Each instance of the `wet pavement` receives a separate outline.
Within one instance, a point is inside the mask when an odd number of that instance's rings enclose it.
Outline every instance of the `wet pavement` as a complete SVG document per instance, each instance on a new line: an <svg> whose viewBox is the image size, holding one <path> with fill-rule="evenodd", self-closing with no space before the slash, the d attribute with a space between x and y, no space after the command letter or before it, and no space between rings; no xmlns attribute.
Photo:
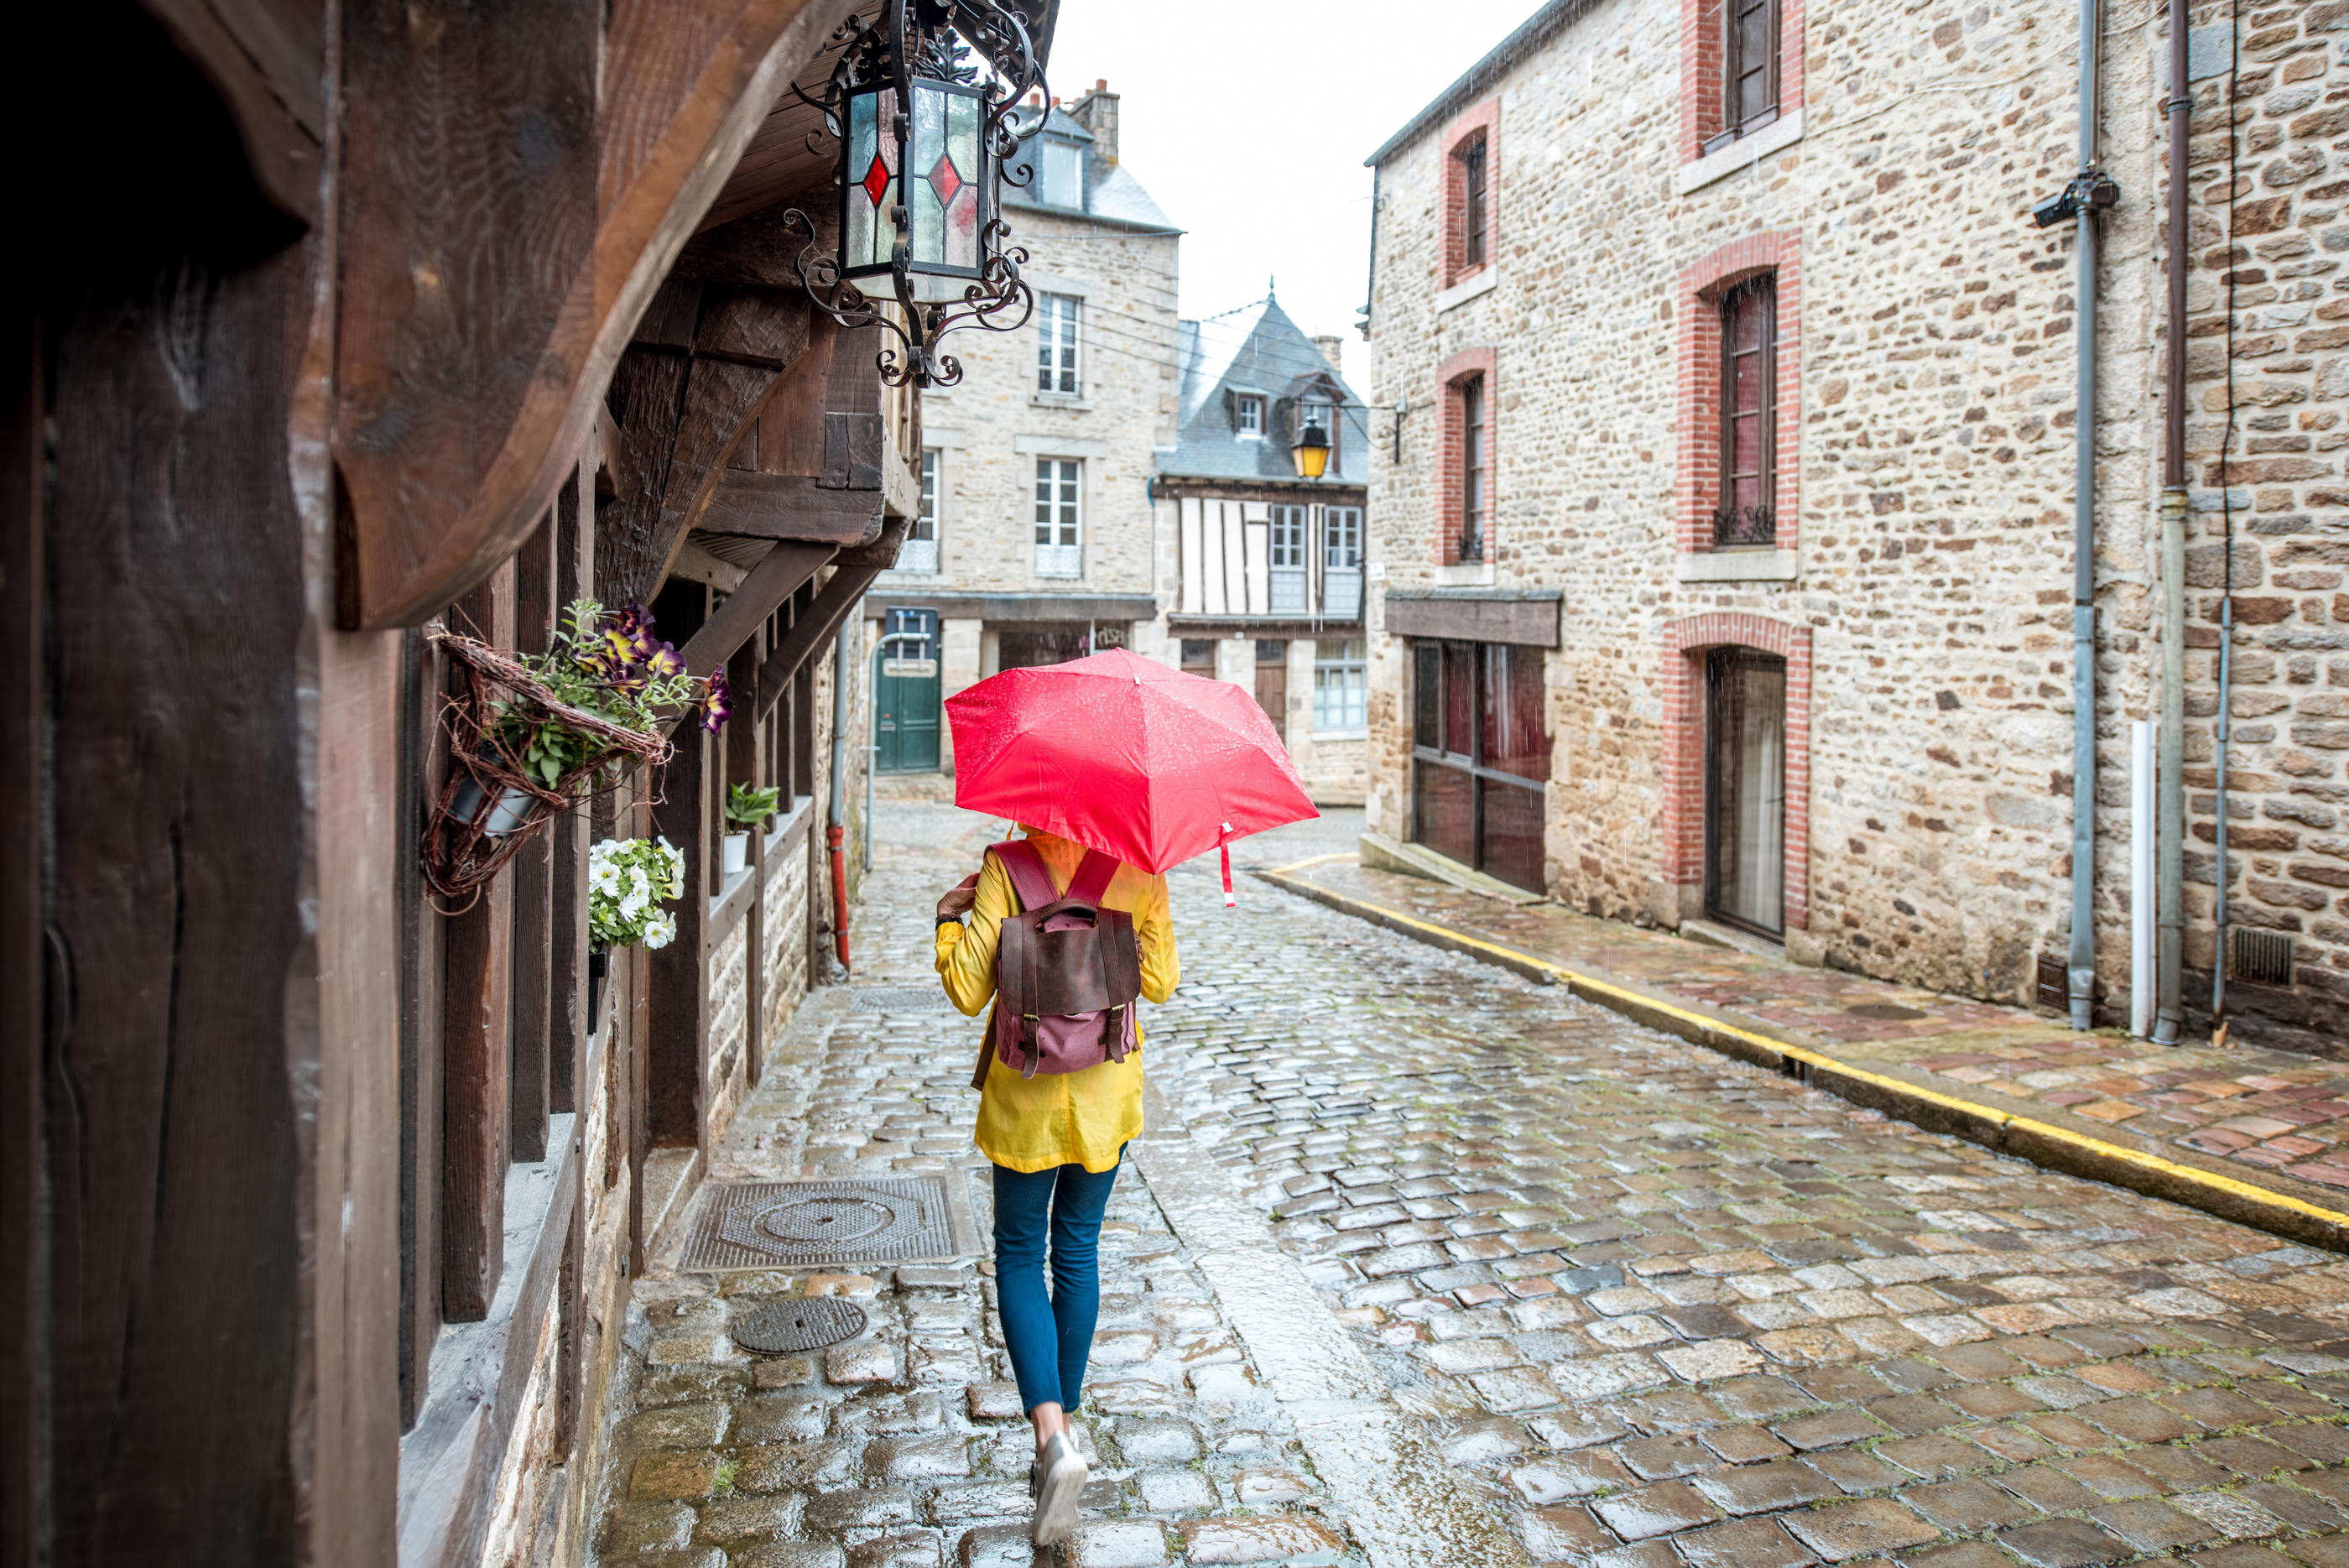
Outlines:
<svg viewBox="0 0 2349 1568"><path fill-rule="evenodd" d="M1154 1120L1113 1199L1103 1250L1105 1306L1080 1441L1102 1460L1067 1563L1575 1562L1613 1568L1763 1568L1875 1559L1943 1568L2075 1568L2177 1554L2216 1568L2349 1568L2349 1272L2342 1260L2174 1206L1995 1158L1661 1035L1591 1005L1249 881L1225 912L1209 862L1174 874L1184 982L1171 1005L1144 1012ZM1030 1433L1016 1415L983 1262L843 1274L667 1274L641 1281L630 1331L634 1386L601 1561L645 1568L906 1568L1023 1563ZM867 1007L835 991L804 1010L713 1165L719 1177L977 1172L968 1077L977 1026L928 1004L930 901L975 861L988 826L936 805L890 804L857 937ZM864 1337L809 1357L749 1355L724 1331L740 1311L795 1293L849 1295L873 1315ZM1342 818L1249 846L1266 865L1348 847Z"/></svg>
<svg viewBox="0 0 2349 1568"><path fill-rule="evenodd" d="M2006 1007L1698 943L1671 934L1596 919L1553 905L1517 906L1415 877L1362 867L1343 854L1295 873L1318 887L1702 1008L1868 1068L1903 1067L1919 1083L2011 1111L2026 1107L2135 1135L2147 1146L2202 1156L2257 1183L2273 1172L2337 1191L2349 1187L2349 1064L2260 1049L2214 1047L2206 1042L2165 1048L2111 1031L2075 1034L2053 1014Z"/></svg>

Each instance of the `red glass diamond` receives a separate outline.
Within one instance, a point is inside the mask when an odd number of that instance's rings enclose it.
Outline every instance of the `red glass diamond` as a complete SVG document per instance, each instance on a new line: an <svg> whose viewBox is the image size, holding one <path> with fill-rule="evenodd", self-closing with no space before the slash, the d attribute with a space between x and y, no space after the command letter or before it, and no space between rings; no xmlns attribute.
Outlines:
<svg viewBox="0 0 2349 1568"><path fill-rule="evenodd" d="M951 207L956 193L965 182L954 168L949 158L943 154L927 177L936 194L942 207Z"/></svg>
<svg viewBox="0 0 2349 1568"><path fill-rule="evenodd" d="M874 206L879 208L891 181L891 172L877 155L861 182Z"/></svg>

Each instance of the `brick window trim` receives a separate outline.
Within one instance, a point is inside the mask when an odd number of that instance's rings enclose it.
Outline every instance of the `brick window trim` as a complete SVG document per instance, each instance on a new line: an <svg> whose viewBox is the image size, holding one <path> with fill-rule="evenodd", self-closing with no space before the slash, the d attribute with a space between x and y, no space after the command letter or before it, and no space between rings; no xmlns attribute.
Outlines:
<svg viewBox="0 0 2349 1568"><path fill-rule="evenodd" d="M1485 492L1484 561L1495 561L1497 532L1494 504L1496 442L1495 348L1485 346L1461 350L1440 364L1436 373L1436 398L1440 415L1437 452L1438 482L1433 558L1439 565L1458 565L1464 478L1465 429L1462 390L1464 381L1480 375L1484 377Z"/></svg>
<svg viewBox="0 0 2349 1568"><path fill-rule="evenodd" d="M1777 318L1774 510L1775 548L1791 551L1797 544L1800 472L1798 464L1802 349L1799 233L1783 230L1749 235L1723 245L1689 267L1681 277L1677 296L1678 430L1675 545L1679 555L1713 551L1713 512L1720 501L1721 300L1731 286L1762 273L1775 273Z"/></svg>
<svg viewBox="0 0 2349 1568"><path fill-rule="evenodd" d="M1744 647L1776 655L1785 659L1784 925L1786 929L1807 929L1808 823L1813 659L1812 629L1749 613L1715 611L1665 623L1662 781L1664 794L1662 875L1668 885L1702 888L1705 870L1705 753L1707 717L1706 654L1722 647Z"/></svg>
<svg viewBox="0 0 2349 1568"><path fill-rule="evenodd" d="M1499 104L1497 98L1487 99L1463 111L1446 126L1438 143L1444 197L1440 214L1441 287L1448 288L1496 265L1500 182L1497 136ZM1480 132L1485 137L1485 266L1471 268L1464 265L1462 224L1465 205L1464 165L1457 155L1463 145Z"/></svg>
<svg viewBox="0 0 2349 1568"><path fill-rule="evenodd" d="M1724 39L1722 0L1682 0L1680 161L1684 164L1704 156L1702 143L1724 128ZM1781 22L1779 43L1779 110L1782 117L1794 113L1804 102L1804 0L1780 0Z"/></svg>

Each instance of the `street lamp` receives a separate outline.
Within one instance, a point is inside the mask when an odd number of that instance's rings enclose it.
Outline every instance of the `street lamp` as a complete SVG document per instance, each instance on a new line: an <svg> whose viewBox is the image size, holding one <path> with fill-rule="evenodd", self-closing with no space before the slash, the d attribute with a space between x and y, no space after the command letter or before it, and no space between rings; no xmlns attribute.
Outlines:
<svg viewBox="0 0 2349 1568"><path fill-rule="evenodd" d="M1291 452L1299 477L1310 481L1320 479L1326 471L1331 445L1328 431L1320 423L1305 423L1299 432Z"/></svg>
<svg viewBox="0 0 2349 1568"><path fill-rule="evenodd" d="M1019 113L1020 99L1043 86L1024 19L997 0L886 0L876 22L852 16L833 36L839 58L817 98L792 87L800 99L819 110L839 150L833 175L839 190L838 238L827 255L812 221L795 209L784 218L808 229L812 240L797 262L800 280L814 302L844 328L882 324L899 339L877 357L886 384L954 385L963 373L957 360L936 350L944 334L969 325L1004 332L1025 325L1033 307L1033 292L1019 275L1028 253L1004 243L1009 232L999 215L1000 186L1029 184L1033 165L1015 160L1050 112ZM984 82L968 57L974 47L993 70Z"/></svg>

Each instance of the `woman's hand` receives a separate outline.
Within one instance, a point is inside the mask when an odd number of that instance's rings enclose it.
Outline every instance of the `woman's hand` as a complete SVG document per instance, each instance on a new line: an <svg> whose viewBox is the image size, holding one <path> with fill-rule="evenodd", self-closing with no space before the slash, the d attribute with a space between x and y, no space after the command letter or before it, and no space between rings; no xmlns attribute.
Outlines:
<svg viewBox="0 0 2349 1568"><path fill-rule="evenodd" d="M974 906L978 873L973 873L941 897L936 905L937 923L958 919L970 911Z"/></svg>

